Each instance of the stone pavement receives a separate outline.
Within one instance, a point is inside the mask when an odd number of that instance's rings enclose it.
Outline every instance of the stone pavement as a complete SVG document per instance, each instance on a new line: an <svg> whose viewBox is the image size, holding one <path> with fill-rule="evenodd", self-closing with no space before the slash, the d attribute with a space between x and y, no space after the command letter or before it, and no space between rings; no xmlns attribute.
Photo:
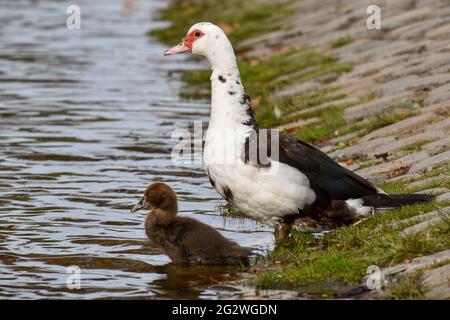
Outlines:
<svg viewBox="0 0 450 320"><path fill-rule="evenodd" d="M412 190L436 194L438 204L447 205L450 200L450 191L442 185L448 185L450 170L450 2L445 0L380 0L376 1L354 0L304 0L294 4L297 13L286 20L281 30L256 37L241 43L241 48L253 48L249 55L274 55L281 48L296 45L311 47L323 53L337 57L339 61L351 63L353 70L337 77L333 84L339 86L338 93L346 96L342 100L311 106L307 109L295 111L295 115L307 114L311 111L322 110L335 106L345 106L343 117L347 122L352 123L376 119L383 113L401 111L403 115L399 120L371 131L361 130L331 139L321 147L324 151L362 176L376 183L387 181L404 181L405 191ZM428 297L450 298L450 265L445 263L436 269L430 268L423 274L423 280L429 291ZM301 93L325 83L323 79L313 79L291 85L276 94L283 96ZM366 26L367 6L376 3L381 9L381 30L369 30ZM411 222L417 222L401 232L406 234L426 229L428 225L442 218L431 212ZM304 125L306 119L283 126L290 129L298 125ZM450 262L448 251L445 261ZM331 45L340 41L342 45Z"/></svg>

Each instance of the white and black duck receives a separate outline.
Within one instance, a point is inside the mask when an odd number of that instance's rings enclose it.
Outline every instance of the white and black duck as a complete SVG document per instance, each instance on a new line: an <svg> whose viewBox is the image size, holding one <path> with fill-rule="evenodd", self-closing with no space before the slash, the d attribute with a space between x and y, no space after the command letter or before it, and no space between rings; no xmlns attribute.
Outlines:
<svg viewBox="0 0 450 320"><path fill-rule="evenodd" d="M433 196L421 194L403 194L393 195L387 194L363 178L341 166L324 153L312 146L282 133L277 134L279 148L277 159L269 158L269 162L249 161L249 142L253 133L261 130L253 116L249 96L245 93L233 48L225 33L216 25L205 21L192 26L180 44L166 51L165 55L187 52L204 56L208 59L212 67L211 84L212 89L211 102L211 112L208 130L206 135L203 159L206 171L212 185L223 198L232 203L247 215L268 224L281 224L277 234L281 238L289 234L293 220L302 216L318 219L325 217L339 223L351 223L356 219L370 214L373 208L392 208L431 200Z"/></svg>

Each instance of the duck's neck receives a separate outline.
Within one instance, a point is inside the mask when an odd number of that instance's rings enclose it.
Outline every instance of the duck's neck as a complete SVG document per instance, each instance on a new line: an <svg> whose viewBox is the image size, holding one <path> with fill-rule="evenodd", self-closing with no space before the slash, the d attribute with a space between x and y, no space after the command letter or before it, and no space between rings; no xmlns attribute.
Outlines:
<svg viewBox="0 0 450 320"><path fill-rule="evenodd" d="M156 209L152 209L147 216L145 223L145 227L149 229L150 228L154 226L166 226L168 225L174 220L177 213L177 209L176 208L168 209L162 209L158 208Z"/></svg>
<svg viewBox="0 0 450 320"><path fill-rule="evenodd" d="M219 55L216 54L209 58L213 71L211 77L211 112L209 128L222 129L235 129L249 123L251 116L252 118L248 97L245 93L244 87L242 83L234 52L232 49L223 52ZM215 58L220 56L220 59Z"/></svg>

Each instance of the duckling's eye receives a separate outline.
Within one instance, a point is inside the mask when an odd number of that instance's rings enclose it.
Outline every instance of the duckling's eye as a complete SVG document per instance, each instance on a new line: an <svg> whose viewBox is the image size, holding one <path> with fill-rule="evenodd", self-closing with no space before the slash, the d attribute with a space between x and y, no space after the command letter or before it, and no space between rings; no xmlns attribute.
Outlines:
<svg viewBox="0 0 450 320"><path fill-rule="evenodd" d="M197 38L201 36L201 33L198 31L196 31L194 35L196 36L194 37L198 37Z"/></svg>

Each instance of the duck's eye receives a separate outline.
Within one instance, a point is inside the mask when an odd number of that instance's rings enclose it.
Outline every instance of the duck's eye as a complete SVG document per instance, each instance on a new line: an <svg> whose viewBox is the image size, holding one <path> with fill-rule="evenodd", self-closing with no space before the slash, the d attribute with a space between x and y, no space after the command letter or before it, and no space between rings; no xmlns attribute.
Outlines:
<svg viewBox="0 0 450 320"><path fill-rule="evenodd" d="M195 37L197 37L197 38L201 36L201 34L198 30L196 33L195 31L195 35L194 33Z"/></svg>

